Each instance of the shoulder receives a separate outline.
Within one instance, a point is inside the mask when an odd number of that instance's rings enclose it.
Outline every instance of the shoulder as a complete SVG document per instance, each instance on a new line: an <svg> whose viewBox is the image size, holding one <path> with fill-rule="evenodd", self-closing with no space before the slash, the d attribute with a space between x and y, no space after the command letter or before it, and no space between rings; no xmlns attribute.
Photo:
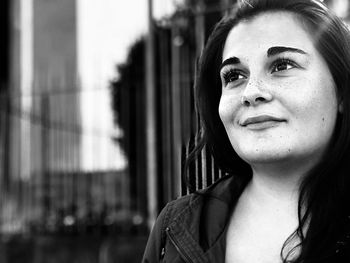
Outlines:
<svg viewBox="0 0 350 263"><path fill-rule="evenodd" d="M179 197L176 199L171 201L164 207L159 216L157 221L161 221L166 224L170 223L172 221L186 221L189 216L192 222L203 209L203 207L221 205L228 206L226 205L231 205L233 196L239 195L239 191L235 191L233 186L234 178L233 176L224 176L208 187L187 195Z"/></svg>
<svg viewBox="0 0 350 263"><path fill-rule="evenodd" d="M210 198L219 199L223 201L228 201L227 196L232 194L231 187L232 189L232 183L234 179L234 176L229 175L223 177L219 179L211 185L203 189L197 190L197 191L187 195L179 197L176 199L171 201L165 206L160 215L165 214L170 214L168 213L177 214L184 209L189 207L193 208L193 207L198 205L206 199Z"/></svg>
<svg viewBox="0 0 350 263"><path fill-rule="evenodd" d="M228 205L231 199L229 198L232 194L231 188L232 176L225 176L206 188L178 198L169 202L161 211L152 229L146 248L143 262L158 262L154 259L162 255L162 250L166 238L165 231L167 227L175 227L176 230L180 225L182 229L186 229L190 231L197 229L199 227L193 227L199 225L202 217L208 218L213 216L217 222L219 217L220 218L225 216ZM195 237L199 234L195 231L192 235ZM209 222L214 221L214 220L205 220ZM153 260L144 260L148 258Z"/></svg>
<svg viewBox="0 0 350 263"><path fill-rule="evenodd" d="M155 222L152 229L147 242L143 257L142 262L148 263L153 262L160 262L162 257L164 256L164 251L166 236L166 228L173 222L175 218L178 218L178 215L184 214L184 211L186 211L189 204L196 200L196 194L191 194L176 199L176 200L171 201L162 209Z"/></svg>

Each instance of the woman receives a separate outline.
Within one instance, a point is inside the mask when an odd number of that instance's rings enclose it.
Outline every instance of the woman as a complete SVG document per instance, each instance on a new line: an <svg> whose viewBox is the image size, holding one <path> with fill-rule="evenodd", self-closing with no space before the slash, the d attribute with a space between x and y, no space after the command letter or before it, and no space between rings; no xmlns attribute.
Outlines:
<svg viewBox="0 0 350 263"><path fill-rule="evenodd" d="M217 163L230 174L206 189L169 203L159 216L150 236L144 256L144 262L266 262L270 263L289 262L350 262L349 176L350 108L350 36L347 27L321 3L315 0L253 0L243 2L234 15L225 18L219 22L209 39L201 58L196 85L197 104L202 120L202 143L210 148Z"/></svg>

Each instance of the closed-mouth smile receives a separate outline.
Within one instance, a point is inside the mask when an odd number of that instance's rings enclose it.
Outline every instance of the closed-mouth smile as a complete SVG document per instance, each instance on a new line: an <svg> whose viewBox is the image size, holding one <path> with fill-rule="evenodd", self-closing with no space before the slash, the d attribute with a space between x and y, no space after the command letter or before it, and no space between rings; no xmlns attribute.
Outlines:
<svg viewBox="0 0 350 263"><path fill-rule="evenodd" d="M245 118L244 121L239 124L244 127L248 127L252 129L263 129L275 126L282 122L285 122L286 120L269 115L260 115L256 116Z"/></svg>

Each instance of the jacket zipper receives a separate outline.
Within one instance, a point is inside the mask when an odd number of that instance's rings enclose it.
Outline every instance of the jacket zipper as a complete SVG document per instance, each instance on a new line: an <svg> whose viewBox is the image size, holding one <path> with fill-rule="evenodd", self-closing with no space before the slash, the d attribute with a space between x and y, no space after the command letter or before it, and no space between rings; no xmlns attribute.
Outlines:
<svg viewBox="0 0 350 263"><path fill-rule="evenodd" d="M166 233L170 240L173 244L180 255L180 256L186 260L186 262L191 263L193 263L192 259L187 255L188 254L184 252L178 244L176 240L174 238L170 231L170 229L168 226L166 229Z"/></svg>

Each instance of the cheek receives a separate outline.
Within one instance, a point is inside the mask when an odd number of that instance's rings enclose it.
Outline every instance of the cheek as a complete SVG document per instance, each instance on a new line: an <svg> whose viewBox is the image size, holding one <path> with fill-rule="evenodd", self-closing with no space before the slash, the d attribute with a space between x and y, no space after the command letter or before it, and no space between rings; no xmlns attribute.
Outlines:
<svg viewBox="0 0 350 263"><path fill-rule="evenodd" d="M327 121L333 122L336 117L338 110L338 100L337 98L335 85L332 81L328 80L324 80L323 82L317 83L319 84L314 90L313 99L314 97L313 103L309 104L314 105L313 109L316 116L318 112L318 114L323 123L327 123Z"/></svg>
<svg viewBox="0 0 350 263"><path fill-rule="evenodd" d="M218 109L219 115L221 120L225 126L229 124L233 120L235 115L236 115L236 111L235 109L236 107L234 102L235 100L226 96L222 96L219 103L219 107Z"/></svg>
<svg viewBox="0 0 350 263"><path fill-rule="evenodd" d="M221 121L224 123L225 115L226 117L226 109L222 99L221 97L219 104L218 110Z"/></svg>
<svg viewBox="0 0 350 263"><path fill-rule="evenodd" d="M330 133L333 131L338 110L338 104L334 84L329 81L325 80L323 82L315 80L314 82L308 84L308 91L301 96L302 92L295 101L297 101L293 110L295 115L299 120L299 124L303 124L305 131L305 135L312 131L318 134L322 135Z"/></svg>
<svg viewBox="0 0 350 263"><path fill-rule="evenodd" d="M319 118L323 124L327 124L329 122L332 124L335 119L337 115L338 109L338 101L336 87L335 83L332 76L325 63L319 63L322 64L318 66L318 72L316 69L310 80L309 88L313 91L312 98L314 98L313 103L309 103L314 106L315 114L319 113Z"/></svg>

